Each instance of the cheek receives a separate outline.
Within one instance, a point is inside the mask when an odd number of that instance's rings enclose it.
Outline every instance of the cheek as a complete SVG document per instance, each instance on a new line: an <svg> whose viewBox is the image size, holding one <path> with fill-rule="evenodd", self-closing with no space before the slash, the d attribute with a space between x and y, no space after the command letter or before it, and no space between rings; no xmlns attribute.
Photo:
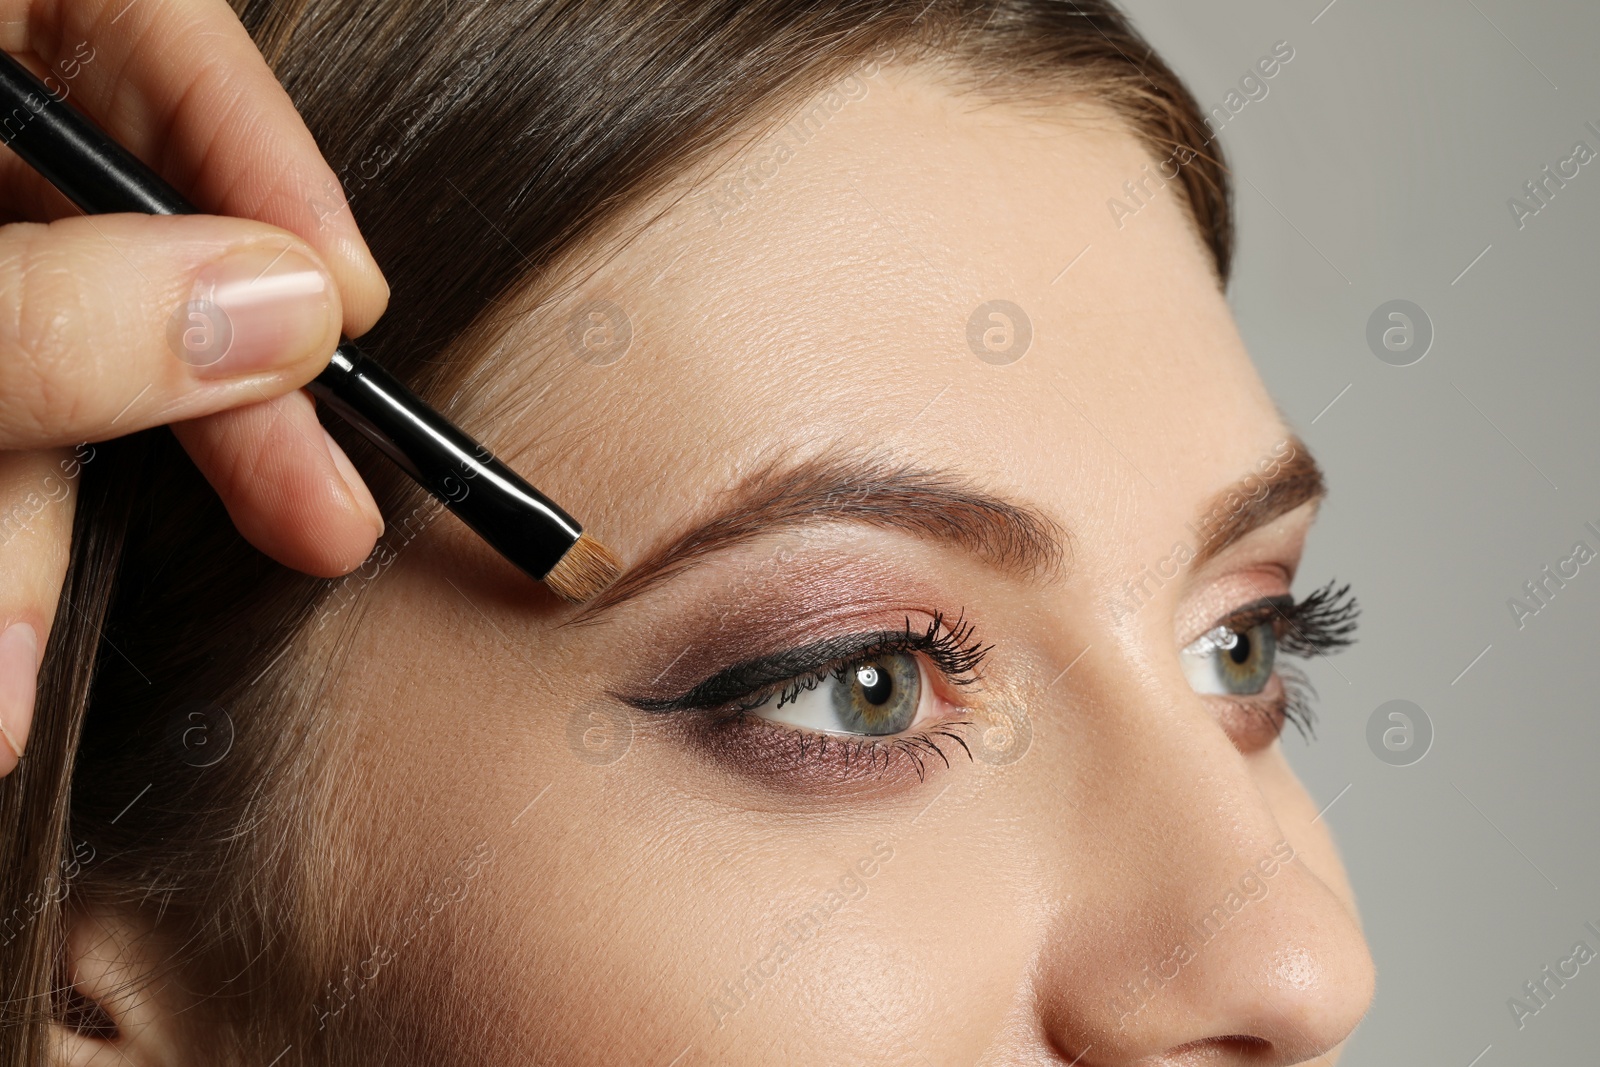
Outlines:
<svg viewBox="0 0 1600 1067"><path fill-rule="evenodd" d="M680 797L661 810L642 793L618 804L603 797L627 791L623 782L581 797L582 782L568 782L568 800L551 804L522 840L497 856L496 884L444 918L461 925L446 941L459 946L430 963L441 975L483 975L482 987L471 992L499 1022L484 1061L514 1063L531 1048L560 1049L567 1063L670 1062L691 1047L682 1063L868 1062L888 1050L897 1062L975 1062L1003 1024L1023 983L1040 924L1032 920L1017 886L1037 883L1020 864L1038 849L975 816L984 806L960 786L914 826L906 815L853 815L854 828L810 820L778 824L772 814L740 815Z"/></svg>
<svg viewBox="0 0 1600 1067"><path fill-rule="evenodd" d="M1017 893L1016 860L1026 846L992 830L993 822L956 810L966 802L959 784L938 802L953 804L943 821L930 816L913 826L901 820L892 856L867 883L866 895L842 908L799 947L789 970L772 986L770 999L752 1003L749 1017L731 1026L724 1058L729 1062L773 1062L755 1054L765 1033L803 1034L806 1055L785 1062L844 1063L882 1061L976 1063L1002 1026L1014 996L1024 985L1031 935L1038 933Z"/></svg>

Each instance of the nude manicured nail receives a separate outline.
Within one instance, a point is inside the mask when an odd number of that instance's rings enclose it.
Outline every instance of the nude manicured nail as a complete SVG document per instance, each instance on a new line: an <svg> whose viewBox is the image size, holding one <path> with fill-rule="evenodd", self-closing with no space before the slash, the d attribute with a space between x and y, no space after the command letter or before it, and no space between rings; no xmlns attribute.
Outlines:
<svg viewBox="0 0 1600 1067"><path fill-rule="evenodd" d="M332 436L324 429L325 442L330 456L336 469L358 507L376 530L378 536L382 536L385 526L381 512L367 487L347 455Z"/></svg>
<svg viewBox="0 0 1600 1067"><path fill-rule="evenodd" d="M19 759L22 755L33 717L37 682L37 659L38 645L36 632L30 624L18 622L11 625L0 636L0 736Z"/></svg>
<svg viewBox="0 0 1600 1067"><path fill-rule="evenodd" d="M198 276L187 311L184 328L177 333L175 351L204 377L238 377L293 363L326 346L330 351L338 336L331 280L316 264L294 249L263 245L235 251L203 268Z"/></svg>

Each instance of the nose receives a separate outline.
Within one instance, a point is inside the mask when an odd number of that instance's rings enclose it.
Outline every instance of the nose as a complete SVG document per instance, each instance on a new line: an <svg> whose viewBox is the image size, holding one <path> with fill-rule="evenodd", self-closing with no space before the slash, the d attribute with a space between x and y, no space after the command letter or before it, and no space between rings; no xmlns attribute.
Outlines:
<svg viewBox="0 0 1600 1067"><path fill-rule="evenodd" d="M1061 1062L1087 1067L1223 1064L1278 1065L1313 1061L1337 1046L1359 1022L1372 997L1374 969L1329 841L1311 819L1309 804L1276 746L1248 755L1239 752L1198 697L1151 680L1130 695L1126 672L1114 689L1087 670L1081 684L1102 692L1071 711L1101 717L1075 739L1077 765L1101 770L1073 787L1063 810L1061 877L1035 987L1042 1030Z"/></svg>

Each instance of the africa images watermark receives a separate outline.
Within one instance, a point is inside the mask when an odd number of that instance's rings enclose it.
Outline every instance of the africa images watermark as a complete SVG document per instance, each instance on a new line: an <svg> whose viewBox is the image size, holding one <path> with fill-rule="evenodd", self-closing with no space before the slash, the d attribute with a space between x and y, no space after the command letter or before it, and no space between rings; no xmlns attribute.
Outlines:
<svg viewBox="0 0 1600 1067"><path fill-rule="evenodd" d="M96 859L96 850L86 841L73 843L71 856L60 861L58 874L54 872L46 876L38 890L27 895L22 902L0 921L0 946L9 944L40 917L51 905L65 902L83 867Z"/></svg>
<svg viewBox="0 0 1600 1067"><path fill-rule="evenodd" d="M1529 219L1539 214L1552 203L1556 196L1567 184L1580 176L1581 169L1597 157L1597 152L1584 140L1576 140L1567 155L1552 165L1543 165L1539 176L1524 183L1522 189L1524 195L1507 198L1507 207L1519 231L1525 228ZM1600 139L1600 127L1592 120L1585 123L1585 128L1596 137Z"/></svg>
<svg viewBox="0 0 1600 1067"><path fill-rule="evenodd" d="M417 506L400 522L387 524L384 536L377 541L372 552L360 566L340 578L329 581L330 590L315 628L318 632L349 606L370 583L378 579L398 557L399 552L410 544L446 510L437 499L430 498ZM452 496L453 501L464 498L469 488L462 482L459 496Z"/></svg>
<svg viewBox="0 0 1600 1067"><path fill-rule="evenodd" d="M1220 135L1223 128L1252 103L1266 99L1270 92L1269 84L1295 56L1295 50L1286 39L1274 43L1271 53L1259 58L1256 64L1238 79L1237 87L1226 94L1221 105L1210 109L1205 119L1210 135L1198 149L1185 144L1176 144L1168 156L1153 165L1147 162L1141 169L1141 177L1123 182L1122 189L1125 198L1115 196L1108 198L1106 205L1118 230L1125 228L1127 219L1136 215L1156 199L1157 195L1181 175L1183 169Z"/></svg>
<svg viewBox="0 0 1600 1067"><path fill-rule="evenodd" d="M66 501L71 495L70 483L78 477L84 467L96 457L95 448L87 442L76 446L74 455L58 462L59 475L53 472L44 477L37 488L29 490L19 501L0 513L0 546L7 544L21 533L32 529L30 523L51 505Z"/></svg>
<svg viewBox="0 0 1600 1067"><path fill-rule="evenodd" d="M464 60L435 86L425 102L415 104L399 116L387 116L382 120L395 132L365 150L359 158L348 161L340 168L336 179L326 179L321 193L307 197L306 204L316 217L319 229L325 227L328 221L349 211L355 199L371 185L400 155L399 144L415 142L431 121L444 113L445 107L441 102L459 98L470 83L477 80L497 54L494 45L480 40Z"/></svg>
<svg viewBox="0 0 1600 1067"><path fill-rule="evenodd" d="M495 849L486 841L480 841L424 899L407 914L401 925L398 936L392 941L374 944L367 956L354 966L344 965L337 979L328 981L313 1008L319 1030L345 1010L370 983L446 908L466 898L471 882L495 859Z"/></svg>
<svg viewBox="0 0 1600 1067"><path fill-rule="evenodd" d="M94 60L97 50L88 47L88 43L86 39L75 46L73 55L58 61L44 77L42 83L51 98L58 102L66 101L71 92L70 82L78 76L82 68ZM22 105L0 116L0 129L6 142L10 142L47 107L47 102L31 92Z"/></svg>
<svg viewBox="0 0 1600 1067"><path fill-rule="evenodd" d="M1507 1008L1519 1031L1525 1028L1528 1020L1547 1008L1561 990L1580 975L1581 969L1596 958L1596 952L1583 940L1579 940L1573 946L1569 954L1552 965L1545 965L1535 978L1523 984L1521 995L1507 998ZM1584 928L1600 942L1600 931L1593 922L1584 922Z"/></svg>
<svg viewBox="0 0 1600 1067"><path fill-rule="evenodd" d="M744 968L736 978L723 981L707 1003L715 1019L715 1029L721 1029L727 1019L743 1009L768 982L774 980L805 944L845 907L864 898L868 891L868 883L894 855L892 842L880 840L872 845L871 850L846 867L844 873L809 906L789 919L762 955Z"/></svg>
<svg viewBox="0 0 1600 1067"><path fill-rule="evenodd" d="M1294 439L1284 439L1258 461L1238 491L1232 492L1216 503L1212 511L1185 525L1194 542L1177 541L1160 561L1141 567L1138 575L1124 583L1118 598L1113 601L1112 610L1120 620L1134 614L1151 601L1166 583L1175 579L1197 560L1202 552L1227 528L1231 520L1267 495L1271 481L1284 466L1296 459L1297 451Z"/></svg>
<svg viewBox="0 0 1600 1067"><path fill-rule="evenodd" d="M1198 958L1199 952L1217 938L1248 905L1265 900L1269 891L1268 881L1297 858L1295 851L1285 839L1272 846L1269 853L1257 860L1203 916L1186 926L1180 939L1163 958L1146 965L1136 977L1127 981L1110 998L1110 1005L1119 1018L1119 1028L1145 1008L1169 984L1178 978L1183 968Z"/></svg>
<svg viewBox="0 0 1600 1067"><path fill-rule="evenodd" d="M408 515L397 523L386 523L384 536L380 537L366 560L358 567L341 578L330 581L330 591L316 628L318 632L354 601L365 587L380 576L398 557L399 552L414 541L450 504L460 503L470 494L472 480L478 476L480 468L462 459L454 472L433 472L429 474L429 490L432 496L412 509ZM486 447L477 445L477 458L486 464L493 457Z"/></svg>
<svg viewBox="0 0 1600 1067"><path fill-rule="evenodd" d="M1597 551L1584 539L1580 538L1573 545L1568 555L1542 567L1539 575L1523 584L1521 597L1514 596L1507 599L1507 607L1516 623L1519 631L1525 628L1529 619L1540 614L1566 585L1580 575L1582 567L1597 557ZM1596 537L1596 543L1600 545L1600 530L1593 521L1584 523L1584 531Z"/></svg>
<svg viewBox="0 0 1600 1067"><path fill-rule="evenodd" d="M799 149L815 138L846 105L864 99L869 91L868 80L876 77L895 56L895 49L886 46L880 48L863 64L813 101L811 105L778 130L741 152L727 175L711 187L692 196L691 202L702 207L718 226L748 205L756 193L777 178L782 168L795 157Z"/></svg>

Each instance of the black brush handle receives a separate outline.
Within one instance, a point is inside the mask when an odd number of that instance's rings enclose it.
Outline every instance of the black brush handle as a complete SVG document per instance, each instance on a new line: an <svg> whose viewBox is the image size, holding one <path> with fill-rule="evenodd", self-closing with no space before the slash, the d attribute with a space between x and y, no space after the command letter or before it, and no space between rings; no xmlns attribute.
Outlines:
<svg viewBox="0 0 1600 1067"><path fill-rule="evenodd" d="M86 213L192 214L198 212L175 190L138 159L47 88L10 55L0 51L0 140Z"/></svg>
<svg viewBox="0 0 1600 1067"><path fill-rule="evenodd" d="M581 535L581 526L554 503L491 454L489 450L421 400L350 341L340 343L329 366L306 388L356 429L509 560L534 578L543 579ZM530 529L530 519L542 527L536 537Z"/></svg>
<svg viewBox="0 0 1600 1067"><path fill-rule="evenodd" d="M582 534L579 524L462 430L434 410L347 340L339 345L331 362L306 389L371 441L424 488L514 564L541 580ZM199 214L196 208L156 173L47 88L11 56L0 51L0 139L88 215L127 212L162 215Z"/></svg>

